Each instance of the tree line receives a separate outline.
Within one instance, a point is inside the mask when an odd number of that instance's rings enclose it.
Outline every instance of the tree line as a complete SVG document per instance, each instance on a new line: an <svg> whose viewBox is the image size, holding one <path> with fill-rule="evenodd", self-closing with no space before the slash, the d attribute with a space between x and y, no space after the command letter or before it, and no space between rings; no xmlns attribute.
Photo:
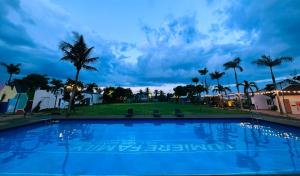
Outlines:
<svg viewBox="0 0 300 176"><path fill-rule="evenodd" d="M219 94L220 96L220 101L219 106L223 106L222 99L223 95L227 95L228 92L232 92L230 88L221 84L221 79L226 73L222 71L214 71L210 73L207 68L203 68L198 71L202 78L202 84L198 84L199 80L197 77L192 78L192 82L196 85L179 86L173 89L177 97L187 95L193 98L195 94L200 95L204 92L208 93L208 89ZM240 87L243 87L243 92L247 99L246 105L251 103L250 97L250 93L252 96L254 92L259 90L255 82L252 82L245 80L243 82L239 82L238 77L238 71L243 73L244 69L241 65L241 59L238 57L234 58L234 59L223 64L224 70L229 70L229 69L233 70L235 81L234 79L237 93L238 105L243 110L243 104L241 96L241 92ZM261 57L251 62L258 66L266 67L269 69L272 80L272 84L265 85L267 90L268 89L277 90L277 86L274 71L274 67L278 66L286 62L290 62L294 60L293 57L288 56L284 56L275 58L270 58L272 57L266 55L262 55ZM207 82L207 74L209 74L211 80L215 81L216 85L214 86L209 86ZM281 104L278 104L280 112L283 112ZM299 76L297 76L293 79L299 79ZM276 97L279 103L279 98L277 95Z"/></svg>

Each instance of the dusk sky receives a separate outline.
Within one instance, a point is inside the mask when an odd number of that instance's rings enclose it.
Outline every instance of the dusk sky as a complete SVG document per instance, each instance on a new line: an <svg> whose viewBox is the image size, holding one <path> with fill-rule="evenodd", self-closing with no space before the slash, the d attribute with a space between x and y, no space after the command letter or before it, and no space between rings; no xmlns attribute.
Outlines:
<svg viewBox="0 0 300 176"><path fill-rule="evenodd" d="M72 41L72 32L76 31L84 36L88 45L96 47L92 55L101 58L95 65L99 72L81 72L80 79L85 83L94 82L102 86L123 86L127 87L138 86L161 86L165 89L173 87L178 84L190 84L192 77L201 77L196 70L206 67L211 71L223 71L223 63L239 56L242 60L243 72L239 74L239 80L257 81L265 84L271 77L268 69L264 67L258 67L250 62L264 54L271 55L271 57L286 56L295 57L293 63L287 63L275 68L275 74L277 78L288 76L293 73L300 71L300 1L295 0L175 0L0 0L0 61L8 63L21 63L21 74L15 77L21 77L30 73L46 74L51 78L63 79L74 78L75 70L71 64L60 60L62 52L57 48L61 40ZM228 70L222 80L222 84L234 84L234 75L232 70ZM0 80L2 84L7 80L8 76L4 68L0 68Z"/></svg>

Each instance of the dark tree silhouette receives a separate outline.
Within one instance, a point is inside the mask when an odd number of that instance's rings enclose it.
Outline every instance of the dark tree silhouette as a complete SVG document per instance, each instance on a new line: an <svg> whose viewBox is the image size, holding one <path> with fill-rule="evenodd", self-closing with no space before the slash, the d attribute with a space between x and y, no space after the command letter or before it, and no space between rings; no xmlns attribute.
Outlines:
<svg viewBox="0 0 300 176"><path fill-rule="evenodd" d="M96 71L98 70L94 67L89 65L90 64L96 62L98 58L96 57L90 57L91 53L94 48L95 47L88 47L85 42L84 39L83 35L80 35L75 33L74 35L75 39L73 43L69 43L64 41L62 42L61 43L59 47L62 51L64 55L61 59L61 60L66 61L68 61L73 64L76 69L75 84L76 85L78 81L80 71L83 69L90 71ZM71 93L70 101L68 109L69 113L74 103L74 99L76 90L74 87Z"/></svg>
<svg viewBox="0 0 300 176"><path fill-rule="evenodd" d="M212 80L217 80L217 86L220 86L220 78L224 75L226 74L224 72L220 72L216 71L211 73L210 74ZM221 94L221 92L217 92L220 94Z"/></svg>
<svg viewBox="0 0 300 176"><path fill-rule="evenodd" d="M277 88L275 76L273 72L273 67L281 65L283 62L292 61L293 61L293 58L288 56L280 57L273 59L270 56L262 55L261 58L254 60L253 63L259 66L262 66L269 67L272 79L273 84L276 90L277 90ZM283 112L283 110L278 96L276 96L278 102L279 108L281 115Z"/></svg>
<svg viewBox="0 0 300 176"><path fill-rule="evenodd" d="M9 73L9 78L7 84L9 85L11 83L12 75L15 74L19 74L20 72L20 68L21 64L11 64L1 63L2 66L6 68L8 75Z"/></svg>
<svg viewBox="0 0 300 176"><path fill-rule="evenodd" d="M50 90L51 88L51 90L55 95L55 101L54 108L56 108L57 99L58 93L58 91L64 87L64 85L62 81L61 80L53 79L52 79L50 83L51 85Z"/></svg>
<svg viewBox="0 0 300 176"><path fill-rule="evenodd" d="M240 65L241 59L238 57L236 58L231 61L227 62L223 65L225 68L225 70L232 69L234 70L235 78L236 88L238 93L238 97L240 105L240 108L243 109L242 101L241 100L239 87L238 83L239 85L237 74L237 69L241 71L242 73L243 69Z"/></svg>
<svg viewBox="0 0 300 176"><path fill-rule="evenodd" d="M204 83L203 83L205 87L207 90L206 94L207 93L208 95L208 87L206 77L207 72L208 74L208 69L206 68L204 68L197 71L201 74L199 75L202 75L204 78Z"/></svg>

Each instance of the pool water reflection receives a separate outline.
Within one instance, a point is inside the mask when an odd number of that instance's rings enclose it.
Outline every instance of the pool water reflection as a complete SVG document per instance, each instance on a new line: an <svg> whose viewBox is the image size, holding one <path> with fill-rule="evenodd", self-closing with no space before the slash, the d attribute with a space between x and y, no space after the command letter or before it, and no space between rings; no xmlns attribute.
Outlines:
<svg viewBox="0 0 300 176"><path fill-rule="evenodd" d="M138 175L147 174L246 174L265 173L269 174L276 173L300 173L300 129L259 121L254 121L247 119L239 120L170 120L100 121L63 121L53 124L38 124L26 127L0 132L0 175L9 174L60 175L90 175L133 174Z"/></svg>

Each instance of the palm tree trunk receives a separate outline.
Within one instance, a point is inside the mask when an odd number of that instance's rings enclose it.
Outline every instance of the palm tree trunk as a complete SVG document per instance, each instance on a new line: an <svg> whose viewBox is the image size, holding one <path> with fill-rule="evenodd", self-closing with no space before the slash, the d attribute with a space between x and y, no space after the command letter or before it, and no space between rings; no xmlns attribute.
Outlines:
<svg viewBox="0 0 300 176"><path fill-rule="evenodd" d="M69 103L68 112L69 114L71 110L74 103L75 95L78 82L79 74L80 70L77 70L75 80L75 87L72 88L72 91Z"/></svg>
<svg viewBox="0 0 300 176"><path fill-rule="evenodd" d="M219 79L217 79L217 83L219 96L219 102L221 107L223 108L223 100L220 90L220 86ZM221 96L220 97L220 95L221 95Z"/></svg>
<svg viewBox="0 0 300 176"><path fill-rule="evenodd" d="M276 92L275 91L276 95L276 98L277 100L280 113L281 114L283 114L283 111L281 103L279 98L279 94L277 92L277 87L275 77L271 66L270 68L272 79L273 84Z"/></svg>
<svg viewBox="0 0 300 176"><path fill-rule="evenodd" d="M16 112L19 101L21 95L22 94L18 93L17 100L16 99L16 104L15 104L13 113L15 113Z"/></svg>
<svg viewBox="0 0 300 176"><path fill-rule="evenodd" d="M58 96L56 91L55 99L54 110L56 108L57 96Z"/></svg>
<svg viewBox="0 0 300 176"><path fill-rule="evenodd" d="M11 80L13 74L11 73L9 77L8 84L10 84Z"/></svg>
<svg viewBox="0 0 300 176"><path fill-rule="evenodd" d="M238 94L238 98L240 105L240 109L243 109L243 105L242 102L239 88L237 75L236 70L236 68L234 68L235 78L236 86Z"/></svg>
<svg viewBox="0 0 300 176"><path fill-rule="evenodd" d="M207 84L206 75L205 77L205 82L204 80L205 86L205 88L207 88ZM206 92L206 96L208 93L209 92Z"/></svg>

